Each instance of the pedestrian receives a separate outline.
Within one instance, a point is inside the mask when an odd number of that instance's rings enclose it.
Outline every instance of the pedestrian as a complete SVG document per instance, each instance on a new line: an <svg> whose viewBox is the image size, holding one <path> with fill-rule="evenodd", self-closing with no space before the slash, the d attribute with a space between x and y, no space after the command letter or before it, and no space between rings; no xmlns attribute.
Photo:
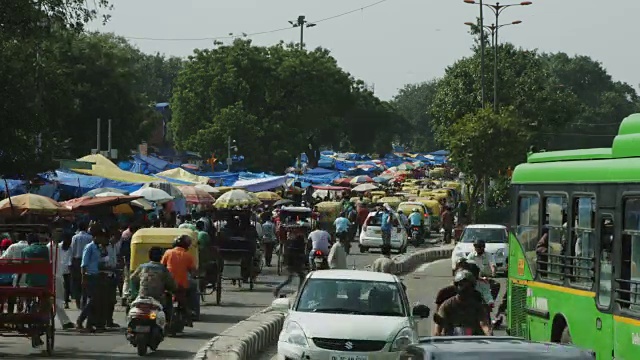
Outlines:
<svg viewBox="0 0 640 360"><path fill-rule="evenodd" d="M347 254L344 245L343 241L336 241L330 249L328 258L328 262L330 269L347 269Z"/></svg>
<svg viewBox="0 0 640 360"><path fill-rule="evenodd" d="M93 236L88 233L88 225L85 221L78 225L78 232L72 237L71 246L71 262L70 266L72 295L78 309L82 309L86 304L87 298L83 291L82 284L82 276L81 265L84 248L93 241Z"/></svg>
<svg viewBox="0 0 640 360"><path fill-rule="evenodd" d="M121 236L119 229L113 228L110 233L109 241L106 247L107 258L103 265L103 269L101 272L105 279L105 295L105 326L108 328L119 328L120 326L114 322L113 317L117 300L116 295L117 295L118 283L119 279L118 274L119 256Z"/></svg>
<svg viewBox="0 0 640 360"><path fill-rule="evenodd" d="M276 287L273 292L275 297L278 297L281 290L292 282L295 275L297 275L299 280L298 287L299 289L302 284L305 277L304 269L306 261L306 240L304 236L300 234L295 234L289 233L287 241L286 249L284 253L288 274L287 279Z"/></svg>
<svg viewBox="0 0 640 360"><path fill-rule="evenodd" d="M275 225L272 221L271 217L268 212L264 212L262 218L263 218L262 231L263 231L262 244L264 252L265 262L267 267L271 267L272 257L274 248L276 241Z"/></svg>
<svg viewBox="0 0 640 360"><path fill-rule="evenodd" d="M389 209L389 205L385 203L381 211L382 212L381 217L381 234L383 246L388 246L390 250L391 232L392 225L391 222L391 217Z"/></svg>
<svg viewBox="0 0 640 360"><path fill-rule="evenodd" d="M360 235L362 232L362 230L366 220L369 214L369 211L367 207L364 203L365 202L359 202L357 206L357 219L356 219L358 227L357 231Z"/></svg>
<svg viewBox="0 0 640 360"><path fill-rule="evenodd" d="M65 310L69 308L69 294L68 281L70 273L69 267L70 257L71 253L69 249L71 239L67 235L66 245L67 249L62 249L65 245L65 241L58 243L52 241L47 244L48 251L53 254L56 266L55 274L56 276L55 281L56 297L55 301L56 317L59 322L60 322L62 329L70 329L74 328L74 324L69 318Z"/></svg>
<svg viewBox="0 0 640 360"><path fill-rule="evenodd" d="M62 274L63 284L62 288L64 289L63 296L64 294L64 308L69 310L69 304L71 300L71 271L70 266L72 258L71 245L72 235L68 234L63 234L63 240L59 244L58 248L59 254L59 259L57 271Z"/></svg>
<svg viewBox="0 0 640 360"><path fill-rule="evenodd" d="M133 234L137 231L139 227L137 224L131 223L127 227L121 234L120 249L119 254L123 269L122 274L123 281L121 298L122 300L122 306L126 305L126 299L128 299L130 294L129 283L130 271L131 245L131 241Z"/></svg>
<svg viewBox="0 0 640 360"><path fill-rule="evenodd" d="M442 221L444 232L444 236L443 240L444 244L448 244L452 242L452 234L454 222L453 215L449 206L445 206L442 215Z"/></svg>
<svg viewBox="0 0 640 360"><path fill-rule="evenodd" d="M100 248L103 237L95 231L92 237L92 241L83 248L80 265L82 290L86 298L80 314L76 322L77 329L85 329L84 322L86 319L86 331L95 332L100 323L100 305L101 300L100 298L101 292L99 288L101 284L99 267L101 261L104 256Z"/></svg>

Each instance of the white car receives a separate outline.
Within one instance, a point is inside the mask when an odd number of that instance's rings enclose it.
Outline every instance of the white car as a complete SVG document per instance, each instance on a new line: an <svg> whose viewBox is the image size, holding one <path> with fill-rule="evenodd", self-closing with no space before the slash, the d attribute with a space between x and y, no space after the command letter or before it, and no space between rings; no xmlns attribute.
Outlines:
<svg viewBox="0 0 640 360"><path fill-rule="evenodd" d="M418 320L429 316L429 308L424 305L418 305L410 309L407 296L399 279L394 275L376 272L352 270L323 270L309 273L295 299L285 298L275 300L271 306L275 309L289 309L278 342L278 358L282 360L312 359L325 360L395 360L406 347L419 341L418 332Z"/></svg>
<svg viewBox="0 0 640 360"><path fill-rule="evenodd" d="M382 212L371 211L366 219L359 237L359 244L360 252L365 252L372 248L381 248L383 244L382 237L381 223L382 217ZM391 216L392 227L390 240L391 248L398 251L398 253L404 253L408 246L408 236L406 230L400 223L397 213L393 212Z"/></svg>
<svg viewBox="0 0 640 360"><path fill-rule="evenodd" d="M459 259L468 256L474 249L473 244L475 240L484 240L486 244L485 251L490 254L495 258L496 266L498 272L506 272L507 268L508 248L508 234L507 229L504 225L481 224L468 225L465 229L464 229L458 242L453 251L451 261L453 271Z"/></svg>

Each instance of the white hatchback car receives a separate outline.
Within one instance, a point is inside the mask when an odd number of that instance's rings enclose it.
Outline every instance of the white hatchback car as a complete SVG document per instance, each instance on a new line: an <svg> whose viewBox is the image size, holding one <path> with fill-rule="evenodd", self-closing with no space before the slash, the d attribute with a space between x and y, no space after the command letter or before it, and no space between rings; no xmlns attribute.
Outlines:
<svg viewBox="0 0 640 360"><path fill-rule="evenodd" d="M360 252L365 252L372 248L381 248L383 244L381 226L382 212L371 211L366 219L359 237L359 244ZM391 216L392 228L390 241L391 245L391 249L396 250L400 253L404 253L408 246L408 236L406 230L400 223L397 213L393 212Z"/></svg>
<svg viewBox="0 0 640 360"><path fill-rule="evenodd" d="M507 229L504 225L482 224L473 224L468 226L464 229L458 242L453 251L451 261L453 271L458 260L469 255L474 249L473 244L475 240L484 240L486 244L485 251L490 254L495 258L496 267L498 272L506 272L507 268L508 248L508 234Z"/></svg>
<svg viewBox="0 0 640 360"><path fill-rule="evenodd" d="M411 310L409 306L409 301L400 281L395 275L367 271L349 270L323 270L309 273L295 299L285 298L275 300L271 306L275 309L289 309L278 342L278 359L283 360L313 359L326 360L395 360L406 347L418 342L418 320L429 316L429 308L424 305L417 305Z"/></svg>

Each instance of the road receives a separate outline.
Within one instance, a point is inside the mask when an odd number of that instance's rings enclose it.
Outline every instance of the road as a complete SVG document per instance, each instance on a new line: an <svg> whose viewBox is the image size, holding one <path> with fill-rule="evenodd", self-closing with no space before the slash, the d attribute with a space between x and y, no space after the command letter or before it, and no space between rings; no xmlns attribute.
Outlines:
<svg viewBox="0 0 640 360"><path fill-rule="evenodd" d="M451 263L450 259L445 259L424 265L411 274L404 277L403 281L407 287L408 296L412 304L418 302L426 305L430 307L433 313L435 309L435 296L440 289L451 284L452 279L451 272ZM419 325L419 332L420 336L430 336L433 325L430 318L421 321ZM277 360L275 347L268 350L259 360ZM497 279L501 284L501 292L499 298L501 300L506 283L505 279ZM500 330L493 332L497 335L506 335L505 331Z"/></svg>
<svg viewBox="0 0 640 360"><path fill-rule="evenodd" d="M192 358L198 350L212 338L229 327L247 318L258 311L270 305L273 299L272 290L284 277L276 275L275 268L265 267L254 290L250 292L247 287L240 289L231 285L230 281L225 280L221 306L215 306L211 295L207 298L201 312L202 321L195 323L193 329L188 329L180 337L168 338L161 344L158 352L149 354L149 358L166 359L185 359ZM98 334L86 334L75 331L66 331L60 330L56 332L54 358L79 359L138 359L135 349L125 340L124 330L107 332ZM1 338L0 343L0 358L9 359L42 358L43 354L41 350L31 348L29 339L23 338ZM376 253L358 254L355 242L352 248L356 251L347 259L350 267L355 265L359 270L370 264L380 255ZM126 325L124 309L119 309L114 320L122 326ZM70 320L75 321L79 313L75 310L68 310ZM297 280L283 291L293 293L297 286ZM409 253L416 250L410 247Z"/></svg>

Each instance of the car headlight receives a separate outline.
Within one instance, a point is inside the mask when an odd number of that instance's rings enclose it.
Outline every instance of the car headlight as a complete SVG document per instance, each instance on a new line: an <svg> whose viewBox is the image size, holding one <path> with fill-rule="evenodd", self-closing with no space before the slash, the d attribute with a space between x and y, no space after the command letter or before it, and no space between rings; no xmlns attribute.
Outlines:
<svg viewBox="0 0 640 360"><path fill-rule="evenodd" d="M289 321L284 324L283 330L280 332L279 341L286 342L290 344L299 346L304 347L308 347L308 341L306 335L301 327L297 322Z"/></svg>
<svg viewBox="0 0 640 360"><path fill-rule="evenodd" d="M406 347L418 341L417 335L415 331L408 327L406 327L401 330L397 334L392 343L390 349L391 352L399 351L403 351Z"/></svg>

